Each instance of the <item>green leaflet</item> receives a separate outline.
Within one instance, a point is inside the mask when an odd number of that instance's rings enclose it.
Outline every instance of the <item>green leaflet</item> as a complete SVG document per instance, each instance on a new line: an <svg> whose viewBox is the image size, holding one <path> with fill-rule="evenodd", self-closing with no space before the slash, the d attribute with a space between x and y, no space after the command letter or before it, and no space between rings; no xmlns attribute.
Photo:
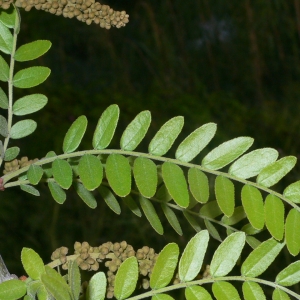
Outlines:
<svg viewBox="0 0 300 300"><path fill-rule="evenodd" d="M300 180L291 184L286 188L285 189L283 193L284 196L295 203L300 203Z"/></svg>
<svg viewBox="0 0 300 300"><path fill-rule="evenodd" d="M0 51L1 51L7 54L11 54L12 50L13 42L13 37L9 29L1 22L0 23Z"/></svg>
<svg viewBox="0 0 300 300"><path fill-rule="evenodd" d="M13 113L20 116L22 115L26 115L32 113L33 113L41 109L46 105L48 100L46 96L42 94L31 94L33 95L28 95L21 98L16 101L13 106Z"/></svg>
<svg viewBox="0 0 300 300"><path fill-rule="evenodd" d="M195 286L190 286L185 289L185 294L186 300L212 300L212 299L210 295L203 287L194 285Z"/></svg>
<svg viewBox="0 0 300 300"><path fill-rule="evenodd" d="M137 204L134 200L130 195L125 196L127 197L122 198L124 202L128 207L136 216L141 217L142 215L142 214Z"/></svg>
<svg viewBox="0 0 300 300"><path fill-rule="evenodd" d="M183 214L186 219L189 223L194 229L196 232L200 232L201 230L201 228L199 224L196 219L197 218L195 218L189 213L183 210Z"/></svg>
<svg viewBox="0 0 300 300"><path fill-rule="evenodd" d="M283 286L290 286L300 282L300 262L299 260L293 263L292 263L280 272L276 277L276 283Z"/></svg>
<svg viewBox="0 0 300 300"><path fill-rule="evenodd" d="M246 214L244 210L243 206L239 206L234 209L234 212L231 217L229 217L223 216L221 220L224 224L229 225L233 225L239 222L245 218L246 218Z"/></svg>
<svg viewBox="0 0 300 300"><path fill-rule="evenodd" d="M33 250L29 248L23 248L21 252L21 259L23 267L26 272L31 278L35 280L40 279L41 275L45 273L45 267L43 262L40 256Z"/></svg>
<svg viewBox="0 0 300 300"><path fill-rule="evenodd" d="M169 193L165 185L166 184L162 184L157 191L155 195L155 199L156 198L160 200L166 202L170 202L168 201L172 200L172 196Z"/></svg>
<svg viewBox="0 0 300 300"><path fill-rule="evenodd" d="M223 281L218 281L213 283L212 288L213 293L217 300L240 300L239 294L233 285L227 282Z"/></svg>
<svg viewBox="0 0 300 300"><path fill-rule="evenodd" d="M214 219L222 214L222 212L219 207L217 201L209 201L209 202L203 205L200 210L199 213L201 216L208 217Z"/></svg>
<svg viewBox="0 0 300 300"><path fill-rule="evenodd" d="M151 300L175 300L174 298L167 294L157 294L153 296L152 296Z"/></svg>
<svg viewBox="0 0 300 300"><path fill-rule="evenodd" d="M200 170L195 168L190 168L188 171L188 178L189 188L193 196L197 201L201 203L205 203L208 201L209 197L209 184L207 176Z"/></svg>
<svg viewBox="0 0 300 300"><path fill-rule="evenodd" d="M123 262L118 270L115 278L114 293L115 297L119 300L125 299L131 295L134 291L135 290L138 278L138 263L136 257L133 256L128 258Z"/></svg>
<svg viewBox="0 0 300 300"><path fill-rule="evenodd" d="M0 88L0 108L7 109L8 109L8 98L7 96L1 87Z"/></svg>
<svg viewBox="0 0 300 300"><path fill-rule="evenodd" d="M81 278L79 268L77 262L75 261L70 260L68 263L68 283L70 287L72 295L74 299L78 299L81 289Z"/></svg>
<svg viewBox="0 0 300 300"><path fill-rule="evenodd" d="M277 256L285 245L284 243L280 243L272 238L263 242L255 249L251 252L242 265L241 272L243 276L252 277L256 277L263 273L267 269Z"/></svg>
<svg viewBox="0 0 300 300"><path fill-rule="evenodd" d="M181 207L185 208L188 207L189 203L189 195L186 180L183 172L181 168L175 164L167 162L164 162L162 166L162 176L169 193L177 204Z"/></svg>
<svg viewBox="0 0 300 300"><path fill-rule="evenodd" d="M28 120L23 120L16 123L12 126L10 134L10 138L15 139L17 139L25 137L29 135L34 132L37 126L37 123L34 121L30 119L26 119Z"/></svg>
<svg viewBox="0 0 300 300"><path fill-rule="evenodd" d="M41 166L32 164L29 168L27 173L27 177L30 183L34 185L37 185L41 179L43 175L43 170Z"/></svg>
<svg viewBox="0 0 300 300"><path fill-rule="evenodd" d="M48 186L51 194L53 198L57 203L62 204L65 202L66 198L66 194L64 190L55 182L48 182Z"/></svg>
<svg viewBox="0 0 300 300"><path fill-rule="evenodd" d="M25 282L18 279L10 279L12 280L5 281L1 283L0 284L0 299L13 300L19 299L19 298L23 297L26 293L26 284Z"/></svg>
<svg viewBox="0 0 300 300"><path fill-rule="evenodd" d="M284 229L284 206L281 200L277 197L273 195L270 194L266 197L265 202L264 209L266 226L269 231L274 238L278 240L282 240L283 239Z"/></svg>
<svg viewBox="0 0 300 300"><path fill-rule="evenodd" d="M214 149L205 156L202 161L202 166L209 169L214 170L219 169L227 165L236 159L246 151L247 151L253 143L253 138L247 137L239 137L234 139L233 139L223 143Z"/></svg>
<svg viewBox="0 0 300 300"><path fill-rule="evenodd" d="M105 170L106 172L106 176L110 186L117 195L123 197L127 196L131 190L131 168L128 159L122 155L118 154L112 154L108 156L106 162L106 166Z"/></svg>
<svg viewBox="0 0 300 300"><path fill-rule="evenodd" d="M150 154L158 156L161 156L165 154L171 147L181 131L184 123L184 119L182 116L178 116L171 119L164 124L159 130L150 142L148 150Z"/></svg>
<svg viewBox="0 0 300 300"><path fill-rule="evenodd" d="M290 298L288 294L283 291L279 289L275 289L272 296L272 300L290 300Z"/></svg>
<svg viewBox="0 0 300 300"><path fill-rule="evenodd" d="M229 217L233 214L235 205L234 185L233 184L229 179L223 176L219 175L216 177L215 184L215 192L217 201L220 208L224 214L228 217Z"/></svg>
<svg viewBox="0 0 300 300"><path fill-rule="evenodd" d="M26 192L35 196L40 196L40 194L38 190L32 186L30 185L21 184L20 186L21 190L25 191Z"/></svg>
<svg viewBox="0 0 300 300"><path fill-rule="evenodd" d="M12 6L10 6L9 9L4 10L4 9L1 10L0 17L0 22L4 24L6 27L10 28L14 28L15 24L16 12L15 8Z"/></svg>
<svg viewBox="0 0 300 300"><path fill-rule="evenodd" d="M1 55L0 56L0 80L6 82L8 81L9 77L9 67L7 63Z"/></svg>
<svg viewBox="0 0 300 300"><path fill-rule="evenodd" d="M258 149L250 152L241 157L232 164L229 169L229 174L233 175L239 178L246 179L253 177L259 174L262 169L275 162L278 157L278 151L272 148L261 148L263 149Z"/></svg>
<svg viewBox="0 0 300 300"><path fill-rule="evenodd" d="M252 186L248 185L244 185L242 189L241 196L243 206L249 220L252 226L258 230L263 228L264 226L264 207L262 195L258 189Z"/></svg>
<svg viewBox="0 0 300 300"><path fill-rule="evenodd" d="M7 137L8 135L8 126L6 118L1 115L0 116L0 133L3 137Z"/></svg>
<svg viewBox="0 0 300 300"><path fill-rule="evenodd" d="M245 244L245 240L246 236L244 232L235 232L228 236L219 246L215 252L212 259L210 266L210 272L213 277L218 277L227 275L231 271L235 265L240 256L242 251Z"/></svg>
<svg viewBox="0 0 300 300"><path fill-rule="evenodd" d="M106 291L106 284L107 286L106 278L105 274L102 272L97 272L97 273L93 275L89 282L86 293L86 300L92 300L96 299L99 300L103 300L105 299Z"/></svg>
<svg viewBox="0 0 300 300"><path fill-rule="evenodd" d="M33 66L35 67L30 67L19 71L14 75L13 80L13 85L18 88L30 88L38 85L42 83L47 79L51 72L50 68L39 66Z"/></svg>
<svg viewBox="0 0 300 300"><path fill-rule="evenodd" d="M260 241L255 238L251 236L246 236L246 241L248 244L249 245L250 245L252 249L256 249L261 243Z"/></svg>
<svg viewBox="0 0 300 300"><path fill-rule="evenodd" d="M262 185L266 187L270 187L277 183L279 181L295 166L297 160L296 157L292 156L287 156L273 163L262 170L259 174L257 178L257 183Z"/></svg>
<svg viewBox="0 0 300 300"><path fill-rule="evenodd" d="M27 283L27 296L30 296L30 300L34 299L35 300L35 295L39 292L37 291L45 290L45 288L41 282L42 281L36 280L38 281L32 281ZM39 296L38 294L37 296Z"/></svg>
<svg viewBox="0 0 300 300"><path fill-rule="evenodd" d="M247 281L245 282L244 282L242 287L244 299L247 300L265 300L266 298L264 294L263 290L259 284L255 282Z"/></svg>
<svg viewBox="0 0 300 300"><path fill-rule="evenodd" d="M53 176L52 167L52 163L48 163L43 165L44 173L45 174L47 178L49 178ZM57 154L53 151L49 151L46 155L45 158L55 157L56 155Z"/></svg>
<svg viewBox="0 0 300 300"><path fill-rule="evenodd" d="M245 232L248 235L254 235L262 231L261 230L256 229L249 223L247 224L245 224L241 229L241 231Z"/></svg>
<svg viewBox="0 0 300 300"><path fill-rule="evenodd" d="M120 144L121 148L122 149L128 151L132 151L138 146L145 136L149 128L151 121L151 115L150 111L146 110L148 111L143 111L138 114L134 119L126 128L121 138Z"/></svg>
<svg viewBox="0 0 300 300"><path fill-rule="evenodd" d="M206 227L208 231L212 237L220 242L222 242L222 240L218 232L215 227L209 220L205 219L204 218L204 222Z"/></svg>
<svg viewBox="0 0 300 300"><path fill-rule="evenodd" d="M214 123L207 123L194 131L180 144L176 151L175 155L176 159L178 159L185 162L189 162L190 161L198 155L201 151L211 140L215 134L216 133L217 125Z"/></svg>
<svg viewBox="0 0 300 300"><path fill-rule="evenodd" d="M96 156L89 154L85 154L80 158L78 166L78 173L81 180L86 189L91 191L99 187L102 181L103 175L103 167L100 161Z"/></svg>
<svg viewBox="0 0 300 300"><path fill-rule="evenodd" d="M286 218L285 231L285 239L287 246L288 250L291 254L295 256L299 254L300 248L300 238L299 231L298 231L300 227L300 214L297 210L293 208L289 212Z"/></svg>
<svg viewBox="0 0 300 300"><path fill-rule="evenodd" d="M140 204L143 211L150 224L158 234L162 235L164 232L161 222L159 218L151 201L141 196L140 195L139 200Z"/></svg>
<svg viewBox="0 0 300 300"><path fill-rule="evenodd" d="M159 254L150 277L150 287L153 289L159 289L164 287L168 285L173 277L175 269L177 266L179 253L179 249L178 245L174 243L169 243L171 244L166 245Z"/></svg>
<svg viewBox="0 0 300 300"><path fill-rule="evenodd" d="M154 162L147 158L139 157L135 159L133 167L133 172L136 184L140 192L144 197L149 198L153 197L156 192L157 184L158 183L157 168Z"/></svg>
<svg viewBox="0 0 300 300"><path fill-rule="evenodd" d="M182 232L182 230L180 224L176 215L172 209L165 204L161 204L161 207L168 221L174 230L180 235L184 234Z"/></svg>
<svg viewBox="0 0 300 300"><path fill-rule="evenodd" d="M111 191L106 187L102 185L98 188L100 194L103 198L108 206L117 214L120 214L121 212L121 208L118 201L117 200Z"/></svg>
<svg viewBox="0 0 300 300"><path fill-rule="evenodd" d="M14 58L16 61L20 61L20 62L32 60L37 58L41 56L47 52L50 48L52 44L51 43L50 41L46 40L36 40L36 41L29 43L23 45L18 48L15 53Z"/></svg>
<svg viewBox="0 0 300 300"><path fill-rule="evenodd" d="M78 117L72 124L68 130L64 138L63 145L63 152L66 153L70 153L76 150L78 147L85 133L87 126L87 120L86 116L82 115L83 116Z"/></svg>
<svg viewBox="0 0 300 300"><path fill-rule="evenodd" d="M104 149L109 145L112 139L118 122L119 116L120 111L118 105L114 104L108 107L102 114L98 122L94 133L93 138L92 144L94 148L99 150Z"/></svg>
<svg viewBox="0 0 300 300"><path fill-rule="evenodd" d="M204 256L206 252L208 244L209 238L209 234L207 230L202 230L195 235L188 243L183 253L179 262L179 270L178 268L179 279L184 282L192 281L199 273L203 263Z"/></svg>
<svg viewBox="0 0 300 300"><path fill-rule="evenodd" d="M72 169L69 163L65 160L59 159L55 159L52 164L52 168L53 176L55 180L62 188L67 189L71 186L73 179Z"/></svg>
<svg viewBox="0 0 300 300"><path fill-rule="evenodd" d="M75 185L75 189L80 198L91 208L93 209L97 207L97 203L92 193L85 188L81 183L77 182L75 182L74 187Z"/></svg>
<svg viewBox="0 0 300 300"><path fill-rule="evenodd" d="M18 147L10 147L12 148L8 148L5 153L4 160L6 161L10 161L16 158L18 155L20 151L20 148Z"/></svg>

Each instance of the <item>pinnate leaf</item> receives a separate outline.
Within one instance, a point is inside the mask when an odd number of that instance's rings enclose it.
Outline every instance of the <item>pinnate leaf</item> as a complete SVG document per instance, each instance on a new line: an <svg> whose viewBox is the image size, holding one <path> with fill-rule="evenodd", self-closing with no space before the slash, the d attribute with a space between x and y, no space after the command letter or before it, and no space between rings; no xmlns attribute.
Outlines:
<svg viewBox="0 0 300 300"><path fill-rule="evenodd" d="M47 40L36 40L36 41L29 43L23 45L18 48L15 53L14 58L17 61L27 61L35 59L41 56L47 52L50 48L51 46L51 42Z"/></svg>
<svg viewBox="0 0 300 300"><path fill-rule="evenodd" d="M13 37L9 29L1 22L0 23L0 51L1 51L7 54L11 54L13 45Z"/></svg>
<svg viewBox="0 0 300 300"><path fill-rule="evenodd" d="M74 185L76 191L79 196L85 203L87 205L91 208L93 209L97 207L97 203L92 193L85 188L81 183L77 182L76 181Z"/></svg>
<svg viewBox="0 0 300 300"><path fill-rule="evenodd" d="M188 171L188 178L189 188L193 196L197 201L201 203L205 203L208 201L209 197L209 184L207 176L200 170L195 168L190 168Z"/></svg>
<svg viewBox="0 0 300 300"><path fill-rule="evenodd" d="M107 283L105 274L102 272L97 272L97 273L93 275L89 282L86 293L86 300L92 300L96 299L99 300L103 300L105 299L106 291L106 287Z"/></svg>
<svg viewBox="0 0 300 300"><path fill-rule="evenodd" d="M98 189L101 196L102 196L106 203L116 214L120 214L121 212L121 208L119 204L119 203L112 192L106 187L102 185Z"/></svg>
<svg viewBox="0 0 300 300"><path fill-rule="evenodd" d="M26 293L26 284L25 282L18 279L12 279L10 280L5 281L1 283L0 284L0 299L10 300L15 300L19 299L25 295Z"/></svg>
<svg viewBox="0 0 300 300"><path fill-rule="evenodd" d="M295 203L300 203L300 180L291 184L284 190L283 195L287 198Z"/></svg>
<svg viewBox="0 0 300 300"><path fill-rule="evenodd" d="M9 67L7 63L1 55L0 56L0 80L6 82L8 81L9 77Z"/></svg>
<svg viewBox="0 0 300 300"><path fill-rule="evenodd" d="M212 286L212 290L214 295L217 300L240 300L240 298L238 292L235 287L231 284L227 282L223 281L216 281L218 282L214 282Z"/></svg>
<svg viewBox="0 0 300 300"><path fill-rule="evenodd" d="M10 134L10 138L15 139L19 139L27 136L34 132L37 126L37 123L34 121L30 119L25 119L27 120L23 120L16 123L12 126Z"/></svg>
<svg viewBox="0 0 300 300"><path fill-rule="evenodd" d="M259 284L255 282L247 281L245 282L244 282L242 287L244 299L247 300L265 300L266 298L264 294L263 290Z"/></svg>
<svg viewBox="0 0 300 300"><path fill-rule="evenodd" d="M23 248L21 252L21 259L23 267L28 275L29 276L33 279L35 280L40 279L41 275L45 273L45 267L43 262L41 258L33 249L27 248Z"/></svg>
<svg viewBox="0 0 300 300"><path fill-rule="evenodd" d="M64 190L55 182L48 182L48 186L51 194L53 198L57 203L62 204L65 202L66 198L66 194Z"/></svg>
<svg viewBox="0 0 300 300"><path fill-rule="evenodd" d="M13 80L13 85L18 88L30 88L38 85L42 83L47 79L51 72L50 68L39 66L33 66L35 67L30 67L19 71L14 75Z"/></svg>
<svg viewBox="0 0 300 300"><path fill-rule="evenodd" d="M297 210L293 208L289 212L286 218L285 231L285 238L288 250L294 256L298 255L300 250L300 238L299 231L298 231L300 227L300 214Z"/></svg>
<svg viewBox="0 0 300 300"><path fill-rule="evenodd" d="M73 179L72 169L69 163L65 160L59 159L57 159L53 161L52 166L53 176L55 180L62 188L67 189L71 186Z"/></svg>
<svg viewBox="0 0 300 300"><path fill-rule="evenodd" d="M46 96L42 94L31 94L33 95L28 95L19 99L14 103L13 108L13 112L15 115L19 115L19 116L28 114L33 113L41 109L46 105L48 100Z"/></svg>
<svg viewBox="0 0 300 300"><path fill-rule="evenodd" d="M194 285L195 286L190 286L185 289L185 294L186 300L212 300L212 298L210 295L203 287Z"/></svg>

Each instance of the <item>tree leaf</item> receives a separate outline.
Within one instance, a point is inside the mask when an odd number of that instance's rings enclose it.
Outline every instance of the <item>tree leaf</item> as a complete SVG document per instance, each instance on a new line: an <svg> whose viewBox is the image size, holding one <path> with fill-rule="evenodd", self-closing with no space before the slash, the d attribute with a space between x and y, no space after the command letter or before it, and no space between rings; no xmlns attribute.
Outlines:
<svg viewBox="0 0 300 300"><path fill-rule="evenodd" d="M241 157L232 164L229 169L229 174L233 175L239 178L246 179L253 177L259 174L261 171L263 169L276 161L278 157L278 151L272 148L261 148L263 149L258 149L250 152Z"/></svg>
<svg viewBox="0 0 300 300"><path fill-rule="evenodd" d="M21 184L20 186L21 190L25 191L26 192L35 196L40 196L40 194L38 190L32 186L30 185Z"/></svg>
<svg viewBox="0 0 300 300"><path fill-rule="evenodd" d="M31 164L29 168L27 173L27 177L29 181L32 185L37 185L41 179L43 175L43 170L41 166L33 164Z"/></svg>
<svg viewBox="0 0 300 300"><path fill-rule="evenodd" d="M92 300L96 299L99 300L103 300L105 299L106 291L106 287L107 283L105 274L102 272L97 272L97 273L93 275L89 282L86 293L86 300Z"/></svg>
<svg viewBox="0 0 300 300"><path fill-rule="evenodd" d="M30 67L19 71L14 75L13 80L13 85L18 88L30 88L38 85L42 83L47 79L51 72L50 68L39 66L33 66L35 67Z"/></svg>
<svg viewBox="0 0 300 300"><path fill-rule="evenodd" d="M256 249L261 243L260 241L255 238L251 236L246 236L246 241L248 244L249 245L250 245L252 249Z"/></svg>
<svg viewBox="0 0 300 300"><path fill-rule="evenodd" d="M5 281L1 283L0 284L0 299L3 300L16 300L22 297L26 294L26 283L23 281L16 279L13 279Z"/></svg>
<svg viewBox="0 0 300 300"><path fill-rule="evenodd" d="M296 284L300 282L300 262L299 260L297 261L292 263L280 272L276 277L276 284L278 284L284 286L290 286Z"/></svg>
<svg viewBox="0 0 300 300"><path fill-rule="evenodd" d="M128 160L123 155L117 154L112 154L107 157L106 163L106 176L110 186L117 195L123 197L127 196L131 190L131 168Z"/></svg>
<svg viewBox="0 0 300 300"><path fill-rule="evenodd" d="M196 232L200 232L201 230L201 228L199 224L195 218L189 213L183 210L183 214L186 219L192 227L193 227Z"/></svg>
<svg viewBox="0 0 300 300"><path fill-rule="evenodd" d="M208 217L214 219L222 214L222 211L221 211L217 202L218 201L209 201L209 202L203 205L200 210L199 213L201 216Z"/></svg>
<svg viewBox="0 0 300 300"><path fill-rule="evenodd" d="M13 113L20 116L22 115L26 115L32 113L33 113L41 109L46 105L48 100L46 96L42 94L31 94L33 95L28 95L19 99L14 103L13 108Z"/></svg>
<svg viewBox="0 0 300 300"><path fill-rule="evenodd" d="M34 121L30 119L25 119L27 120L23 120L16 123L12 126L10 134L10 138L15 139L19 139L27 136L34 132L37 126L37 123Z"/></svg>
<svg viewBox="0 0 300 300"><path fill-rule="evenodd" d="M282 240L283 239L284 229L284 206L281 200L277 197L273 195L269 194L266 198L265 201L264 210L266 226L269 231L274 238L278 240Z"/></svg>
<svg viewBox="0 0 300 300"><path fill-rule="evenodd" d="M280 243L272 238L263 242L255 249L251 252L242 265L241 272L243 276L252 277L256 277L262 274L271 264L280 252L283 247L284 247L285 243Z"/></svg>
<svg viewBox="0 0 300 300"><path fill-rule="evenodd" d="M117 200L111 191L106 187L102 185L98 188L100 194L103 198L108 206L117 214L120 214L121 212L121 208L118 201Z"/></svg>
<svg viewBox="0 0 300 300"><path fill-rule="evenodd" d="M265 300L266 298L264 294L263 290L259 284L255 282L247 281L245 282L244 282L242 287L244 299L247 300L257 300L257 299L261 300Z"/></svg>
<svg viewBox="0 0 300 300"><path fill-rule="evenodd" d="M241 155L248 150L253 143L253 138L247 137L239 137L234 139L233 139L223 143L214 149L205 156L202 161L202 166L212 170L216 170L221 168L227 165L236 159Z"/></svg>
<svg viewBox="0 0 300 300"><path fill-rule="evenodd" d="M208 201L209 197L209 184L207 176L200 170L196 168L190 168L188 171L188 178L189 188L193 196L197 201L201 203L205 203Z"/></svg>
<svg viewBox="0 0 300 300"><path fill-rule="evenodd" d="M264 226L264 208L263 199L261 194L259 190L255 187L248 185L244 185L241 192L241 197L243 206L249 220L252 226L257 229L262 229Z"/></svg>
<svg viewBox="0 0 300 300"><path fill-rule="evenodd" d="M139 200L140 204L143 211L150 224L158 234L162 235L164 231L160 220L153 205L150 200L147 199L141 196L140 195Z"/></svg>
<svg viewBox="0 0 300 300"><path fill-rule="evenodd" d="M290 298L288 294L281 290L276 288L273 293L272 298L272 300L290 300Z"/></svg>
<svg viewBox="0 0 300 300"><path fill-rule="evenodd" d="M174 274L175 268L177 267L179 252L179 248L177 244L173 243L169 243L169 244L165 246L159 254L156 261L151 274L150 279L150 287L153 289L159 289L167 286L170 282Z"/></svg>
<svg viewBox="0 0 300 300"><path fill-rule="evenodd" d="M48 186L51 194L53 198L57 203L62 204L65 202L66 198L66 194L64 190L55 182L48 182Z"/></svg>
<svg viewBox="0 0 300 300"><path fill-rule="evenodd" d="M208 231L212 237L220 242L222 242L222 240L218 232L215 227L209 220L205 219L204 218L204 222L206 227Z"/></svg>
<svg viewBox="0 0 300 300"><path fill-rule="evenodd" d="M233 225L239 222L245 218L246 218L246 214L244 210L243 206L239 206L235 208L234 212L231 217L223 216L221 220L221 222L227 225Z"/></svg>
<svg viewBox="0 0 300 300"><path fill-rule="evenodd" d="M141 217L142 215L142 214L137 204L134 200L130 195L125 196L127 197L122 198L124 202L129 208L136 216Z"/></svg>
<svg viewBox="0 0 300 300"><path fill-rule="evenodd" d="M119 116L120 111L118 105L114 104L108 107L102 114L97 124L93 137L93 145L94 149L99 149L97 150L105 149L110 143L114 135L115 130L118 122Z"/></svg>
<svg viewBox="0 0 300 300"><path fill-rule="evenodd" d="M174 230L180 235L184 234L182 232L182 230L180 224L176 215L172 209L165 204L161 204L161 207L168 221Z"/></svg>
<svg viewBox="0 0 300 300"><path fill-rule="evenodd" d="M74 299L78 299L81 289L81 278L79 268L76 262L71 260L68 262L68 283L70 287L72 294L72 295Z"/></svg>
<svg viewBox="0 0 300 300"><path fill-rule="evenodd" d="M214 136L216 132L217 126L215 123L207 123L197 129L190 134L179 146L176 151L175 155L176 159L178 159L185 162L189 162L190 161L198 155L206 146L211 140Z"/></svg>
<svg viewBox="0 0 300 300"><path fill-rule="evenodd" d="M87 126L87 120L86 116L83 115L79 117L72 123L65 136L63 143L63 152L66 153L70 153L76 150L78 147L85 133Z"/></svg>
<svg viewBox="0 0 300 300"><path fill-rule="evenodd" d="M209 238L209 234L207 230L202 230L195 235L188 243L183 253L179 262L179 270L178 268L179 279L184 282L192 281L199 273L203 263L204 256L206 252L208 244Z"/></svg>
<svg viewBox="0 0 300 300"><path fill-rule="evenodd" d="M284 190L283 195L288 199L294 202L295 203L300 203L300 180L291 184Z"/></svg>
<svg viewBox="0 0 300 300"><path fill-rule="evenodd" d="M246 237L245 233L241 232L235 232L228 236L219 246L215 252L212 259L210 266L210 272L213 277L218 277L227 275L231 271L235 265L240 256L244 246Z"/></svg>
<svg viewBox="0 0 300 300"><path fill-rule="evenodd" d="M7 54L11 54L12 53L13 41L13 37L9 29L1 22L0 23L0 51L1 51Z"/></svg>
<svg viewBox="0 0 300 300"><path fill-rule="evenodd" d="M149 198L153 197L156 192L157 185L158 181L157 170L156 164L148 158L139 157L135 159L133 167L133 172L136 184L140 192L144 197Z"/></svg>
<svg viewBox="0 0 300 300"><path fill-rule="evenodd" d="M1 115L0 116L0 133L3 137L7 137L8 135L8 124L6 118Z"/></svg>
<svg viewBox="0 0 300 300"><path fill-rule="evenodd" d="M126 259L120 266L118 270L115 278L114 293L115 297L120 300L125 299L131 295L134 291L135 290L138 278L138 263L136 257L133 256Z"/></svg>
<svg viewBox="0 0 300 300"><path fill-rule="evenodd" d="M1 55L0 56L0 80L6 82L9 80L9 67L7 63Z"/></svg>
<svg viewBox="0 0 300 300"><path fill-rule="evenodd" d="M266 187L270 187L277 183L279 181L295 166L297 159L296 157L292 156L288 156L279 160L264 168L259 174L256 181L257 183L262 185Z"/></svg>
<svg viewBox="0 0 300 300"><path fill-rule="evenodd" d="M184 123L184 119L182 116L178 116L171 119L164 124L159 130L150 142L148 150L150 154L157 156L161 156L165 154L171 147L181 131Z"/></svg>
<svg viewBox="0 0 300 300"><path fill-rule="evenodd" d="M212 288L213 293L217 300L240 300L239 294L238 293L235 287L231 284L227 282L223 281L218 281L213 283Z"/></svg>
<svg viewBox="0 0 300 300"><path fill-rule="evenodd" d="M5 153L4 160L6 161L10 161L14 159L19 155L20 149L19 147L10 147L12 148L8 148Z"/></svg>
<svg viewBox="0 0 300 300"><path fill-rule="evenodd" d="M0 108L4 109L8 109L8 98L7 96L1 87L0 88Z"/></svg>
<svg viewBox="0 0 300 300"><path fill-rule="evenodd" d="M27 248L23 248L21 252L21 259L23 267L27 274L34 280L40 279L41 275L45 273L45 267L43 262L41 258L33 249Z"/></svg>
<svg viewBox="0 0 300 300"><path fill-rule="evenodd" d="M46 40L36 40L36 41L29 43L23 45L18 48L15 53L14 58L16 61L20 61L21 62L26 61L33 60L41 56L47 52L50 48L52 44L50 41Z"/></svg>
<svg viewBox="0 0 300 300"><path fill-rule="evenodd" d="M215 192L217 201L220 208L224 214L228 217L229 217L233 214L235 205L234 185L233 184L229 179L223 176L219 175L216 177L215 184Z"/></svg>
<svg viewBox="0 0 300 300"><path fill-rule="evenodd" d="M72 169L69 163L65 160L59 159L55 159L52 164L52 168L53 176L55 180L61 187L65 189L69 189L71 185L73 180L73 176Z"/></svg>
<svg viewBox="0 0 300 300"><path fill-rule="evenodd" d="M212 300L212 299L210 295L203 287L194 285L195 286L190 286L185 289L185 294L186 300Z"/></svg>
<svg viewBox="0 0 300 300"><path fill-rule="evenodd" d="M151 115L150 111L146 110L139 113L134 119L126 128L121 138L121 143L120 141L121 149L128 151L132 151L138 146L145 136L149 128L151 121Z"/></svg>
<svg viewBox="0 0 300 300"><path fill-rule="evenodd" d="M285 229L285 238L287 246L289 252L294 256L298 255L300 250L300 236L298 231L300 227L300 214L297 210L293 208L289 212L286 218Z"/></svg>
<svg viewBox="0 0 300 300"><path fill-rule="evenodd" d="M77 182L76 181L74 185L76 191L79 196L85 203L87 205L91 208L94 209L97 207L97 203L92 193L85 188L81 183Z"/></svg>
<svg viewBox="0 0 300 300"><path fill-rule="evenodd" d="M164 162L162 166L162 176L169 193L177 204L181 207L185 208L188 207L189 203L189 195L186 180L183 172L181 168L175 164L168 162Z"/></svg>

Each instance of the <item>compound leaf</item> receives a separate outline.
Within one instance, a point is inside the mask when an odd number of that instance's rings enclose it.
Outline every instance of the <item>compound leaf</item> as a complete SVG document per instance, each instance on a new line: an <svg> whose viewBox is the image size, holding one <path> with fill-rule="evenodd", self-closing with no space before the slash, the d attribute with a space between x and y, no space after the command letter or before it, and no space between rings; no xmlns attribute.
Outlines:
<svg viewBox="0 0 300 300"><path fill-rule="evenodd" d="M188 171L188 178L189 188L193 196L197 201L201 203L205 203L208 201L209 197L209 184L207 176L200 170L196 168L190 168Z"/></svg>
<svg viewBox="0 0 300 300"><path fill-rule="evenodd" d="M15 53L14 58L16 61L20 61L20 62L32 60L37 58L41 56L47 52L50 48L52 44L51 43L50 41L46 40L36 40L36 41L29 43L23 45L18 48Z"/></svg>
<svg viewBox="0 0 300 300"><path fill-rule="evenodd" d="M42 94L33 94L21 98L16 101L13 106L13 113L20 116L22 115L26 115L32 113L33 113L41 109L46 105L48 100L46 96Z"/></svg>
<svg viewBox="0 0 300 300"><path fill-rule="evenodd" d="M13 85L18 88L30 88L38 85L42 83L47 79L51 72L50 68L39 66L33 66L35 67L30 67L19 71L14 75L13 80Z"/></svg>

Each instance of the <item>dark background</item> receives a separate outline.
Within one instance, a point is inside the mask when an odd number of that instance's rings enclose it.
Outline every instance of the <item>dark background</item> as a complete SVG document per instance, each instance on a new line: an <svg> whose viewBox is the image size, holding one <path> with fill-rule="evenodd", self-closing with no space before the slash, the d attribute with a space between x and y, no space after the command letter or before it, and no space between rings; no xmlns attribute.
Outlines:
<svg viewBox="0 0 300 300"><path fill-rule="evenodd" d="M41 112L31 116L39 123L36 132L27 138L12 142L10 146L17 145L21 148L21 156L42 158L50 149L61 154L63 137L69 126L78 116L85 114L89 121L88 130L80 149L91 149L92 134L100 115L109 104L116 103L122 109L116 137L110 147L119 147L119 139L127 124L142 110L150 109L153 120L145 141L138 150L146 152L148 142L161 125L173 116L180 115L185 116L185 126L179 141L205 122L217 122L218 131L208 150L229 139L239 136L251 136L255 138L254 147L274 147L279 151L281 157L290 154L298 156L300 145L299 121L300 76L300 2L296 0L255 1L245 0L219 1L201 0L197 1L161 0L143 1L137 0L104 2L116 10L125 10L130 16L130 21L125 28L105 30L96 25L89 26L74 19L68 19L33 9L29 12L21 11L22 22L18 45L40 39L49 39L53 44L51 50L44 56L33 62L16 64L16 70L35 64L47 66L52 70L51 77L43 84L35 88L15 91L15 99L26 94L41 92L48 96L49 102ZM19 192L17 188L8 190L1 194L0 209L0 252L12 273L22 275L23 271L20 265L20 254L22 247L30 247L37 251L47 263L54 249L63 245L71 248L75 241L86 241L95 246L110 240L114 242L124 240L136 247L148 245L160 251L167 242L174 241L184 246L193 233L186 221L182 220L184 237L177 236L162 216L166 234L162 237L157 235L144 218L138 219L125 206L120 217L112 213L106 205L99 201L97 210L88 209L71 191L65 204L60 206L52 200L46 186L40 185L41 197L36 197ZM282 192L284 185L299 178L297 167L276 189ZM201 155L195 162L201 163Z"/></svg>

